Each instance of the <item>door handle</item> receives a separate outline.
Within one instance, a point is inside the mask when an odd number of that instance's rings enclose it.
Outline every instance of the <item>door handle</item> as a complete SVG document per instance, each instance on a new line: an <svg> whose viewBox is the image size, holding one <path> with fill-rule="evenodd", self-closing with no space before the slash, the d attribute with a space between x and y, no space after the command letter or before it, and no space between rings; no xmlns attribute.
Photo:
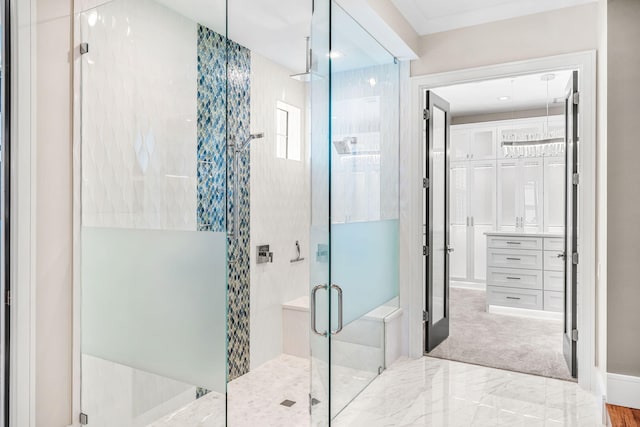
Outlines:
<svg viewBox="0 0 640 427"><path fill-rule="evenodd" d="M557 258L564 259L565 259L565 254L563 253L561 253L557 255Z"/></svg>
<svg viewBox="0 0 640 427"><path fill-rule="evenodd" d="M448 245L447 248L447 252L450 253L455 251L455 250L452 246Z"/></svg>
<svg viewBox="0 0 640 427"><path fill-rule="evenodd" d="M338 329L331 331L331 335L335 335L341 332L343 328L343 292L340 286L335 284L331 284L331 289L335 289L338 293Z"/></svg>
<svg viewBox="0 0 640 427"><path fill-rule="evenodd" d="M316 326L316 295L318 290L323 289L327 289L328 287L325 283L320 285L316 285L312 290L311 297L311 315L312 329L314 333L320 336L327 337L327 331L319 332Z"/></svg>

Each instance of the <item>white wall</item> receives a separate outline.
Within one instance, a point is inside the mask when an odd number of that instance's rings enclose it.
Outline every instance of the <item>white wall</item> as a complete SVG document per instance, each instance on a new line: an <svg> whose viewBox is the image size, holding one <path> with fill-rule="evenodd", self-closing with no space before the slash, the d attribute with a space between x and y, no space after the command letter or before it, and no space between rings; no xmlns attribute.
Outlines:
<svg viewBox="0 0 640 427"><path fill-rule="evenodd" d="M598 48L598 35L597 31L598 9L597 3L589 3L584 5L494 22L423 36L420 40L420 58L411 63L411 75L415 76L529 59L594 49Z"/></svg>
<svg viewBox="0 0 640 427"><path fill-rule="evenodd" d="M251 73L251 133L265 132L264 138L251 141L250 203L251 255L250 346L251 370L282 353L282 303L308 294L310 249L309 232L310 223L309 148L309 139L304 121L307 116L307 84L289 78L292 72L252 52ZM301 161L276 158L276 104L278 100L300 108L303 123ZM256 265L256 245L269 244L274 255L272 263ZM295 240L300 242L302 256L306 258L304 262L290 263L290 259L295 258Z"/></svg>

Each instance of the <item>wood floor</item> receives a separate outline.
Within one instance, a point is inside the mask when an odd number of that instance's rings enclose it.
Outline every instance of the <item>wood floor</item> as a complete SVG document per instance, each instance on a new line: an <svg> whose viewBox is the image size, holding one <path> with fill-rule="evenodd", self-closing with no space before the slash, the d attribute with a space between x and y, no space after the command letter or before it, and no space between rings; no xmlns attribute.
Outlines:
<svg viewBox="0 0 640 427"><path fill-rule="evenodd" d="M640 410L619 406L607 404L607 409L612 427L640 427Z"/></svg>

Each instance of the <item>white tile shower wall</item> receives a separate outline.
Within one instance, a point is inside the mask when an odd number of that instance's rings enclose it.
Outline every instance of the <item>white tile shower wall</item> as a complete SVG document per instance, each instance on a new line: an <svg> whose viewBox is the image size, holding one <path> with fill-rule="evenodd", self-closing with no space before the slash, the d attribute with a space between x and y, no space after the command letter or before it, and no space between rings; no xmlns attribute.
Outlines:
<svg viewBox="0 0 640 427"><path fill-rule="evenodd" d="M306 84L289 78L292 72L252 52L251 75L251 133L264 132L264 139L253 140L251 148L251 234L250 337L251 370L282 353L282 304L308 293L309 271L309 252L310 199L308 150L308 136L304 120L307 108ZM302 109L302 161L298 161L276 158L276 101L281 101ZM273 254L273 263L256 265L256 245L269 244ZM296 256L295 245L296 239L300 243L301 255L305 260L296 264L289 261Z"/></svg>
<svg viewBox="0 0 640 427"><path fill-rule="evenodd" d="M197 156L196 119L197 77L197 28L195 23L150 0L118 0L86 13L82 23L82 36L91 48L83 61L82 80L82 181L82 226L196 230L196 174Z"/></svg>

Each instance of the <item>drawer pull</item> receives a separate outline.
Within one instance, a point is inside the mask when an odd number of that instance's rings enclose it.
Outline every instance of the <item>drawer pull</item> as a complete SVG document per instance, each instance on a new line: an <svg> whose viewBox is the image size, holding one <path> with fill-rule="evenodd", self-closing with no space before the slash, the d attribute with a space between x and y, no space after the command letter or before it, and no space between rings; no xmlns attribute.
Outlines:
<svg viewBox="0 0 640 427"><path fill-rule="evenodd" d="M518 277L511 277L507 276L506 278L510 280L519 280L522 278Z"/></svg>
<svg viewBox="0 0 640 427"><path fill-rule="evenodd" d="M521 243L522 242L507 241L506 243L508 244L515 245L520 245Z"/></svg>
<svg viewBox="0 0 640 427"><path fill-rule="evenodd" d="M520 300L522 298L516 297L507 296L506 299L516 300Z"/></svg>
<svg viewBox="0 0 640 427"><path fill-rule="evenodd" d="M508 260L515 261L520 261L521 259L522 258L507 257L506 259Z"/></svg>

